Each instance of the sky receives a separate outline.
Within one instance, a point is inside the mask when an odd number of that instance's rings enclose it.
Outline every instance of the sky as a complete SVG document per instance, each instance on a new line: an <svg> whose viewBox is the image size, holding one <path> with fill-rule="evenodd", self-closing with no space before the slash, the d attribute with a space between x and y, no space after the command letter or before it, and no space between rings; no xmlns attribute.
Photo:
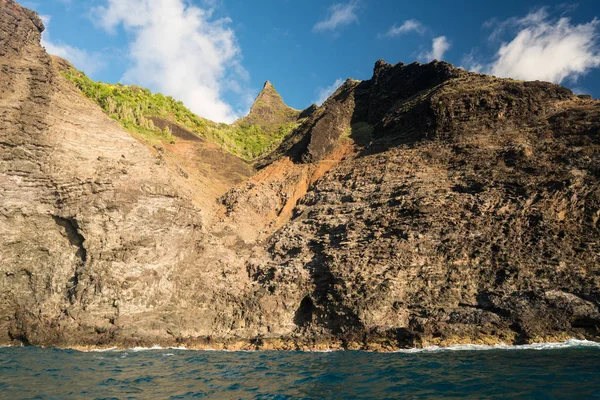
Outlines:
<svg viewBox="0 0 600 400"><path fill-rule="evenodd" d="M46 26L42 43L50 53L66 58L93 79L113 83L136 84L181 100L198 115L220 122L231 122L246 114L266 79L272 82L287 104L298 109L304 109L312 103L321 103L347 78L370 79L375 61L384 58L388 63L443 60L472 71L525 80L544 80L564 85L577 92L600 97L600 0L582 0L578 2L511 0L496 1L478 0L449 1L445 0L406 1L402 0L105 0L16 0L41 14Z"/></svg>

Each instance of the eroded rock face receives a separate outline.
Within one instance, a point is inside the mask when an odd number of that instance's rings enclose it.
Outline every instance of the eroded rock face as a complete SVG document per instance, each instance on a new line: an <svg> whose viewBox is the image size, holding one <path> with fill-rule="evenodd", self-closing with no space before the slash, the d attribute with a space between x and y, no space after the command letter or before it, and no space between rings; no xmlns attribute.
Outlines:
<svg viewBox="0 0 600 400"><path fill-rule="evenodd" d="M0 0L0 343L76 346L184 345L206 348L362 348L376 350L431 344L522 342L577 337L600 339L600 103L549 83L505 80L466 72L445 63L393 65L378 61L371 81L347 81L326 103L303 116L308 119L274 153L257 164L261 171L248 178L252 170L240 161L181 132L181 142L158 149L137 142L63 79L39 43L43 26L38 17L10 0Z"/></svg>
<svg viewBox="0 0 600 400"><path fill-rule="evenodd" d="M598 170L600 159L600 103L576 97L568 89L542 82L519 82L467 73L442 63L391 66L378 61L373 79L353 87L354 113L344 121L354 127L371 126L370 143L354 157L347 157L315 184L294 210L295 217L269 240L271 263L257 269L258 280L284 293L295 293L298 313L312 330L354 336L389 347L396 340L406 344L511 341L521 342L565 336L597 337L600 320L598 309L600 298L600 188ZM327 134L314 125L305 127L304 136L295 143L299 161L314 158L315 136ZM338 116L345 107L336 102L343 90L328 101Z"/></svg>
<svg viewBox="0 0 600 400"><path fill-rule="evenodd" d="M206 334L221 329L216 327L229 317L219 317L217 308L198 316L198 308L221 297L224 309L239 302L237 295L244 296L242 288L237 294L226 293L230 287L218 283L226 270L215 264L228 257L215 246L209 251L203 250L211 240L205 231L205 215L199 204L197 188L162 157L135 140L62 78L39 43L41 26L35 16L10 0L0 3L0 28L3 53L0 57L0 285L0 342L18 340L33 344L97 344L121 338L134 341L141 337L169 336L167 330L188 329L190 321Z"/></svg>

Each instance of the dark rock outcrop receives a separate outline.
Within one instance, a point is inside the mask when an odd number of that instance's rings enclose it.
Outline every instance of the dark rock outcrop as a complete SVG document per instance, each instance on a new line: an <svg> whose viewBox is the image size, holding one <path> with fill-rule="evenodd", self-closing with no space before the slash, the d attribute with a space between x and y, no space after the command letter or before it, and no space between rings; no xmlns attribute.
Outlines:
<svg viewBox="0 0 600 400"><path fill-rule="evenodd" d="M598 338L600 323L600 183L597 167L600 163L600 103L573 95L569 89L543 82L521 82L468 73L445 63L390 65L378 61L371 81L346 83L278 151L301 163L325 158L348 127L358 146L356 157L348 156L319 180L298 203L292 220L269 239L271 262L258 268L256 275L278 293L294 292L300 316L307 298L311 299L313 331L346 335L353 332L367 341L373 336L393 341L401 328L403 340L414 343L492 342L496 341L523 342L572 336Z"/></svg>
<svg viewBox="0 0 600 400"><path fill-rule="evenodd" d="M205 227L212 214L203 206L214 190L204 182L186 178L164 154L135 140L60 75L52 60L40 45L40 26L37 17L11 0L0 0L0 190L0 344L15 341L37 345L97 345L117 341L135 342L144 338L159 338L178 327L180 332L188 328L187 319L208 328L204 334L220 330L215 325L226 324L229 331L229 317L219 317L224 307L199 317L195 315L204 295L213 304L221 297L225 308L243 303L244 288L235 295L218 282L226 272L198 254L225 260L230 251L216 245L206 252L202 249L212 240ZM209 184L223 185L224 176ZM230 188L238 180L236 175L228 184ZM240 284L248 279L242 271Z"/></svg>

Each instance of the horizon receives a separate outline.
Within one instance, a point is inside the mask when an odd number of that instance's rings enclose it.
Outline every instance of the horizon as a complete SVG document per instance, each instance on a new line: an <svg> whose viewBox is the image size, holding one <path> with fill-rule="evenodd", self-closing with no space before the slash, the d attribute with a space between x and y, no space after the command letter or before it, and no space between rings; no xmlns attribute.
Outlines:
<svg viewBox="0 0 600 400"><path fill-rule="evenodd" d="M392 64L419 62L425 63L437 59L471 71L514 79L550 81L596 98L600 92L599 5L588 2L567 4L558 1L534 2L513 1L492 5L470 0L460 9L439 0L417 5L401 5L389 0L356 0L321 3L311 0L300 4L285 0L265 0L261 9L239 0L162 0L158 2L146 0L50 0L43 2L28 0L21 3L40 14L46 25L42 43L50 53L65 58L93 79L109 83L135 84L180 100L197 115L214 121L230 123L246 114L266 81L271 81L287 105L303 111L313 103L320 104L348 78L370 80L374 63L381 58Z"/></svg>

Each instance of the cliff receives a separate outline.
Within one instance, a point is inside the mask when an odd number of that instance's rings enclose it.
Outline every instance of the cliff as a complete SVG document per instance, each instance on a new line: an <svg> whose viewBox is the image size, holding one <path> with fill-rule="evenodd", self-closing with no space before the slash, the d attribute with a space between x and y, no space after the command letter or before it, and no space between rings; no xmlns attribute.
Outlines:
<svg viewBox="0 0 600 400"><path fill-rule="evenodd" d="M94 344L109 343L118 337L135 342L136 338L163 335L187 317L210 332L222 308L202 317L185 311L201 297L206 308L220 295L228 305L234 303L237 295L229 294L230 286L217 283L225 272L197 255L201 254L221 260L231 256L229 251L209 246L211 239L206 230L206 221L212 218L214 199L251 173L250 169L240 160L207 143L182 141L176 145L152 146L137 141L64 79L39 43L43 26L37 16L9 0L1 0L0 8L0 196L0 343L18 341L31 344ZM171 312L175 307L181 311L179 315Z"/></svg>
<svg viewBox="0 0 600 400"><path fill-rule="evenodd" d="M477 343L523 343L576 337L600 341L600 101L577 96L564 87L542 82L521 82L471 73L442 62L391 65L378 61L370 81L346 81L322 106L312 110L274 152L255 163L259 171L246 170L241 160L212 148L214 157L202 158L204 169L188 159L199 154L194 139L182 131L177 143L156 148L132 137L60 75L56 65L40 46L41 20L11 0L0 0L0 342L79 347L154 345L182 345L199 348L290 349L342 348L380 350L436 344ZM223 163L234 167L235 174L218 174ZM257 123L270 116L252 111Z"/></svg>
<svg viewBox="0 0 600 400"><path fill-rule="evenodd" d="M289 308L297 306L294 318L308 332L332 333L371 348L427 344L527 342L574 336L597 338L599 322L599 172L600 103L550 83L514 81L470 73L445 63L389 65L380 60L370 81L347 81L318 111L286 140L274 154L261 161L262 173L271 176L285 159L293 161L295 170L312 171L319 165L330 170L310 184L310 189L295 203L291 220L267 239L269 256L251 268L255 278L275 293L290 298ZM249 197L265 190L252 188L231 193L226 202L235 216L236 206L247 211ZM306 187L307 179L286 177L274 183Z"/></svg>

